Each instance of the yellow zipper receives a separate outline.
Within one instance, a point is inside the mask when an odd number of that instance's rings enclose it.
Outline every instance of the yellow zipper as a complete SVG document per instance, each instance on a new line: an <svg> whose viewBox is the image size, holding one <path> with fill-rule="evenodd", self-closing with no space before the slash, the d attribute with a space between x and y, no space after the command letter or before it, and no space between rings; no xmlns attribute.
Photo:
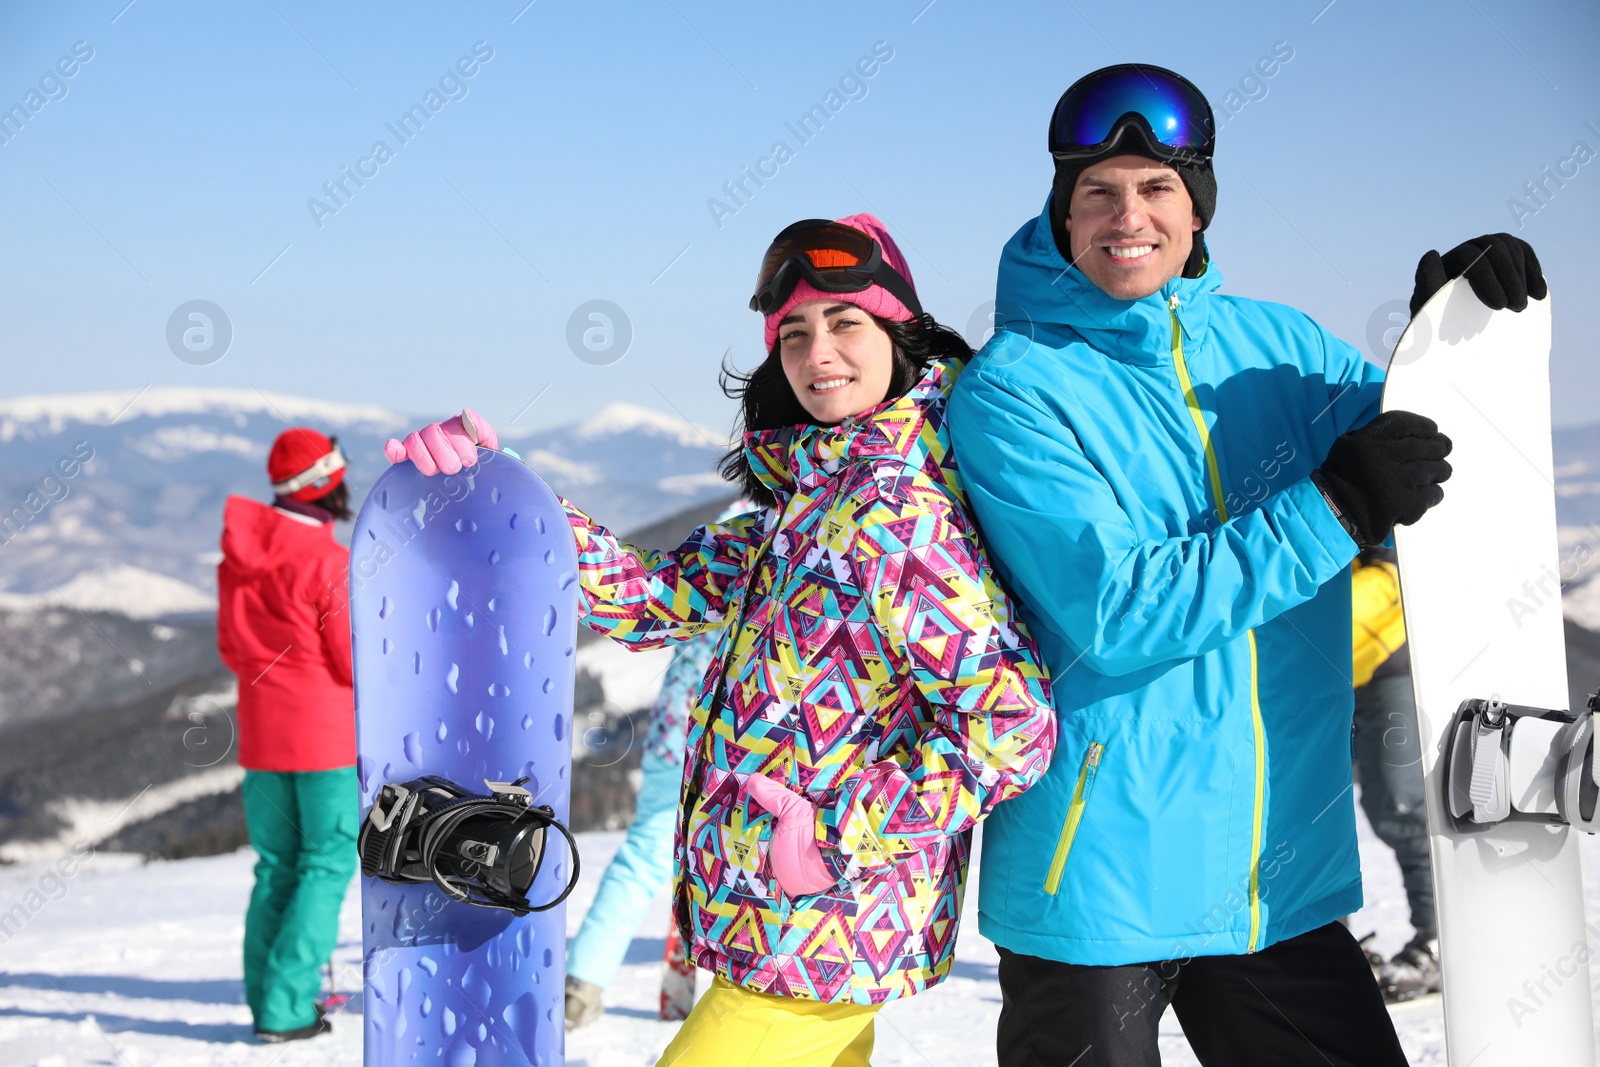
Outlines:
<svg viewBox="0 0 1600 1067"><path fill-rule="evenodd" d="M1251 669L1251 706L1255 753L1254 814L1252 834L1250 876L1250 901L1251 921L1246 953L1257 951L1260 931L1259 858L1261 847L1263 824L1265 776L1265 750L1264 727L1260 709L1258 686L1258 654L1255 634L1253 628L1247 632Z"/></svg>
<svg viewBox="0 0 1600 1067"><path fill-rule="evenodd" d="M1051 896L1057 893L1066 862L1082 817L1086 802L1104 747L1103 743L1095 742L1090 744L1082 764L1068 811L1044 885L1045 892Z"/></svg>
<svg viewBox="0 0 1600 1067"><path fill-rule="evenodd" d="M1257 951L1260 929L1259 863L1264 814L1265 760L1264 726L1260 709L1258 681L1258 653L1255 635L1253 629L1246 632L1250 656L1250 689L1255 758L1253 821L1249 880L1250 928L1246 952ZM1175 294L1169 299L1172 333L1171 353L1186 403L1202 444L1211 489L1220 522L1227 522L1229 517L1217 462L1209 431L1192 384L1183 354L1181 326L1176 313L1179 300Z"/></svg>

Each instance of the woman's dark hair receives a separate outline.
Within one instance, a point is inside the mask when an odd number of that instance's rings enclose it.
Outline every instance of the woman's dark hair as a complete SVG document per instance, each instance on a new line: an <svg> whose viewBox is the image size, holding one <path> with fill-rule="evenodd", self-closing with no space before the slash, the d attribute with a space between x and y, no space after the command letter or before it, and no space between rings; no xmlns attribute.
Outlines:
<svg viewBox="0 0 1600 1067"><path fill-rule="evenodd" d="M743 495L764 508L777 503L771 490L756 477L747 460L742 439L745 434L788 426L817 424L797 399L783 370L780 353L781 341L775 342L766 359L752 371L743 374L725 361L718 382L726 395L740 402L741 410L736 429L736 443L719 461L718 469L723 478L740 486ZM923 377L932 361L949 357L968 358L974 351L959 333L936 322L926 313L918 318L897 322L871 316L889 336L893 347L893 371L884 400L896 399L905 394Z"/></svg>
<svg viewBox="0 0 1600 1067"><path fill-rule="evenodd" d="M333 490L309 502L313 506L326 510L338 520L347 521L354 517L349 505L349 493L347 484L342 481Z"/></svg>
<svg viewBox="0 0 1600 1067"><path fill-rule="evenodd" d="M342 480L333 490L309 502L312 505L327 511L340 521L348 521L354 517L349 505L349 492L347 483ZM330 445L337 449L339 439L336 435L329 438Z"/></svg>

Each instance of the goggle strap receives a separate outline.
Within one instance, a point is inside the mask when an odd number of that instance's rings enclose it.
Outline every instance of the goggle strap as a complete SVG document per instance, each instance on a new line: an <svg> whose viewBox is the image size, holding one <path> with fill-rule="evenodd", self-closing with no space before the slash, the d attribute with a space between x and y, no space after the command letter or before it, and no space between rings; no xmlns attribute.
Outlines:
<svg viewBox="0 0 1600 1067"><path fill-rule="evenodd" d="M922 316L923 310L914 290L899 272L885 262L875 276L875 283L880 285L908 309L914 317Z"/></svg>

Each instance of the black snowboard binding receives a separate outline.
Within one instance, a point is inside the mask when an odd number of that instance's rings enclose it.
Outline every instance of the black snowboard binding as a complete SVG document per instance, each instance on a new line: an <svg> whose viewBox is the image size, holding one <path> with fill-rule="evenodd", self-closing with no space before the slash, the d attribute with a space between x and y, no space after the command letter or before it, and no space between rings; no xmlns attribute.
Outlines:
<svg viewBox="0 0 1600 1067"><path fill-rule="evenodd" d="M508 910L519 916L554 908L570 894L579 877L579 855L573 836L547 805L534 806L523 777L512 783L486 782L490 795L474 794L442 776L428 775L400 784L383 785L359 833L362 874L396 884L432 883L454 900L478 906ZM571 875L565 889L551 901L535 906L526 897L543 861L546 828L553 828L566 838L572 859Z"/></svg>
<svg viewBox="0 0 1600 1067"><path fill-rule="evenodd" d="M1483 832L1500 821L1528 821L1568 825L1588 834L1600 831L1600 782L1595 778L1595 720L1600 714L1600 694L1589 698L1587 709L1574 717L1570 712L1509 705L1496 698L1465 700L1459 707L1445 747L1442 769L1449 815L1457 833ZM1519 787L1529 794L1529 784L1547 780L1554 794L1554 811L1544 806L1525 811L1519 805L1532 797L1515 795Z"/></svg>

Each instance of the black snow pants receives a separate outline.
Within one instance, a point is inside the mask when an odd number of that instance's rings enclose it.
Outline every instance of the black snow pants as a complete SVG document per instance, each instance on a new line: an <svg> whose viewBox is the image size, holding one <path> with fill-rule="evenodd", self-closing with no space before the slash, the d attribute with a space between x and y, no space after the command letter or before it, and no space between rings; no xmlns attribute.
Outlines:
<svg viewBox="0 0 1600 1067"><path fill-rule="evenodd" d="M1159 1067L1158 1023L1170 1002L1195 1055L1205 1067L1252 1065L1305 1065L1309 1067L1406 1067L1406 1059L1364 953L1344 925L1333 923L1249 955L1218 956L1121 966L1074 965L1000 950L999 979L1004 1000L997 1035L999 1067Z"/></svg>

